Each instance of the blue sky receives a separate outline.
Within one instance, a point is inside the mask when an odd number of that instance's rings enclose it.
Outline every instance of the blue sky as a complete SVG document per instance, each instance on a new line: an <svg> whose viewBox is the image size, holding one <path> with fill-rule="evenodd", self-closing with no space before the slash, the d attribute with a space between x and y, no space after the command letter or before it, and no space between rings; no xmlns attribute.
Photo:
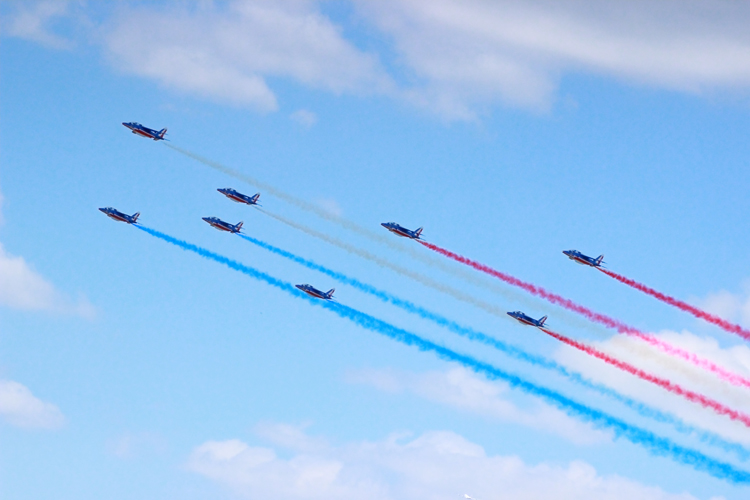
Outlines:
<svg viewBox="0 0 750 500"><path fill-rule="evenodd" d="M390 239L379 223L392 220L423 231L427 240L537 284L640 328L745 376L750 376L750 351L741 340L567 260L560 251L574 247L590 255L605 254L609 268L744 325L750 325L750 269L746 234L750 68L747 6L730 2L685 4L545 2L412 2L215 2L179 3L3 2L0 53L0 197L0 495L4 498L394 498L555 498L741 499L748 489L654 454L517 390L379 335L230 269L103 216L99 206L141 213L141 223L287 281L335 289L338 302L477 358L745 471L748 463L544 370L519 362L242 240L213 230L200 219L208 215L243 224L247 234L397 295L470 327L549 359L723 439L750 448L747 428L569 350L542 333L431 288L222 197L215 188L233 187L250 195L260 190L263 208L499 308L547 316L556 329L748 413L744 390L650 351L571 314L453 264L452 271L341 227L338 216ZM169 143L264 182L331 214L323 219L159 143L136 137L120 124L126 120L168 130Z"/></svg>

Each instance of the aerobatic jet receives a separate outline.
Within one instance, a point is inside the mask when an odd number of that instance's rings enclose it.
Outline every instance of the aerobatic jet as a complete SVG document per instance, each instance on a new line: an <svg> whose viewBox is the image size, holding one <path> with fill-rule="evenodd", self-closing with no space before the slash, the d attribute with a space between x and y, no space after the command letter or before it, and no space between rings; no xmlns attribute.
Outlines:
<svg viewBox="0 0 750 500"><path fill-rule="evenodd" d="M257 193L251 197L243 194L231 188L220 188L216 190L223 194L231 200L240 203L244 203L248 205L257 205L260 194L261 193Z"/></svg>
<svg viewBox="0 0 750 500"><path fill-rule="evenodd" d="M226 231L232 233L239 233L243 223L242 221L234 225L226 222L216 217L203 217L202 219L216 229L222 231Z"/></svg>
<svg viewBox="0 0 750 500"><path fill-rule="evenodd" d="M603 262L604 255L600 255L599 257L595 258L587 256L576 250L568 250L563 252L568 258L582 265L587 265L593 267L600 267Z"/></svg>
<svg viewBox="0 0 750 500"><path fill-rule="evenodd" d="M390 222L386 223L382 223L381 225L391 232L399 236L408 238L413 239L420 239L420 235L422 232L423 228L419 228L413 231L405 228L402 226L394 222Z"/></svg>
<svg viewBox="0 0 750 500"><path fill-rule="evenodd" d="M136 224L137 220L140 215L138 212L131 216L121 212L111 207L107 207L103 208L98 209L109 217L117 221L121 221L130 224Z"/></svg>
<svg viewBox="0 0 750 500"><path fill-rule="evenodd" d="M123 125L131 130L133 134L152 139L156 141L163 140L167 140L164 137L167 131L167 128L164 128L159 131L146 127L136 122L123 122L122 125Z"/></svg>
<svg viewBox="0 0 750 500"><path fill-rule="evenodd" d="M303 284L299 285L295 285L295 287L313 297L322 299L327 300L331 300L335 289L332 289L327 292L323 292L308 284Z"/></svg>
<svg viewBox="0 0 750 500"><path fill-rule="evenodd" d="M516 311L512 312L508 312L507 314L518 321L524 324L537 327L543 329L547 316L544 316L538 320L532 318L520 311Z"/></svg>

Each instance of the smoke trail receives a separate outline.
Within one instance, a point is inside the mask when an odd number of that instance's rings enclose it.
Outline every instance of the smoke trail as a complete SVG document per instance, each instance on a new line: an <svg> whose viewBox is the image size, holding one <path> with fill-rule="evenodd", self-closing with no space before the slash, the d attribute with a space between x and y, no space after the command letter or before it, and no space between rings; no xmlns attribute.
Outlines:
<svg viewBox="0 0 750 500"><path fill-rule="evenodd" d="M458 363L491 379L504 381L511 386L531 395L537 396L569 414L590 423L596 427L610 429L619 437L623 437L631 442L642 446L656 456L669 456L676 461L733 483L750 484L750 473L710 457L696 450L681 446L669 439L660 437L649 431L627 423L615 417L572 400L548 388L534 384L518 376L431 342L376 318L336 302L314 299L299 291L290 284L260 271L210 251L146 227L136 225L135 227L151 235L208 259L218 262L260 281L267 283L292 295L306 300L310 303L328 309L341 317L347 319L364 328L376 332L425 352L432 352L442 359Z"/></svg>
<svg viewBox="0 0 750 500"><path fill-rule="evenodd" d="M377 233L344 218L336 216L316 205L301 199L260 180L173 144L164 142L164 145L209 167L254 186L275 196L305 211L310 212L326 220L358 234L402 252L406 253L413 258L457 277L471 284L482 287L496 293L517 301L524 302L524 297L514 293L492 282L481 279L476 275L459 268L448 265L443 261L420 252L412 246L408 246L397 239L387 234ZM565 317L570 322L574 322L579 328L590 328L590 323L578 322L572 317Z"/></svg>
<svg viewBox="0 0 750 500"><path fill-rule="evenodd" d="M703 442L734 453L742 460L750 459L750 451L737 444L731 443L712 433L703 431L686 424L679 419L619 393L604 385L592 382L576 372L572 372L553 360L526 352L522 348L509 344L466 326L461 325L443 316L351 277L323 266L265 242L244 234L238 233L240 237L264 249L311 269L322 273L340 282L354 287L379 299L448 329L457 334L492 347L516 359L556 372L566 378L584 387L611 398L634 410L640 415L672 426L681 433L696 436Z"/></svg>
<svg viewBox="0 0 750 500"><path fill-rule="evenodd" d="M645 285L606 269L600 268L596 268L604 273L617 280L634 288L654 297L663 302L676 307L693 315L698 318L718 326L727 332L736 334L746 340L750 340L750 332L739 325L730 322L677 299L657 291Z"/></svg>
<svg viewBox="0 0 750 500"><path fill-rule="evenodd" d="M469 303L501 318L507 318L504 310L499 307L476 298L466 293L432 279L422 274L400 266L367 251L298 223L259 207L260 211L281 222L316 238L320 239L351 253L373 262L379 266L393 270L397 273L410 278L426 286L449 295L461 301Z"/></svg>
<svg viewBox="0 0 750 500"><path fill-rule="evenodd" d="M720 414L725 415L734 420L740 421L750 428L750 416L738 411L732 409L708 397L682 387L666 379L654 375L637 368L630 364L615 358L602 352L597 349L574 340L548 329L542 328L541 330L560 341L622 370L661 387L670 392L684 397L690 401L711 409Z"/></svg>
<svg viewBox="0 0 750 500"><path fill-rule="evenodd" d="M543 288L523 281L517 278L465 257L422 240L417 240L424 246L456 261L466 264L475 269L495 277L509 284L525 290L533 295L540 297L550 302L580 314L595 322L617 330L618 332L634 336L656 347L664 352L683 359L714 374L735 385L750 387L750 380L727 370L704 358L672 345L653 336L642 332L619 321L591 310L559 295L549 292Z"/></svg>

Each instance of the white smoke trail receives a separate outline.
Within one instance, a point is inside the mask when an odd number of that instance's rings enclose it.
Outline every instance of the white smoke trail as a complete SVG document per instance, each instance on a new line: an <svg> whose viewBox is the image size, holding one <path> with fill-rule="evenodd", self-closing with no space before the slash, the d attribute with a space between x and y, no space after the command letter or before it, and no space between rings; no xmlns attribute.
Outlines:
<svg viewBox="0 0 750 500"><path fill-rule="evenodd" d="M457 277L470 284L481 287L502 296L515 303L538 309L538 302L523 294L465 268L457 266L446 260L421 251L421 249L409 246L387 234L377 233L354 222L334 215L322 208L248 175L180 147L164 142L166 146L201 163L225 174L252 185L303 210L314 214L343 228L407 254L415 259L449 274ZM555 317L576 328L588 330L603 338L609 336L605 329L568 312L567 310L553 306L556 310ZM347 250L362 256L364 252L373 258L365 257L371 260L376 259L384 262L388 262L361 249ZM284 222L310 234L313 230L285 219ZM331 242L329 238L321 233L314 232L322 239ZM435 280L419 275L433 283L443 287ZM425 281L412 276L412 278L426 285ZM476 303L483 302L472 297L471 301ZM462 292L457 292L467 298L471 296ZM418 275L411 271L405 270L411 274ZM347 244L352 249L357 248Z"/></svg>

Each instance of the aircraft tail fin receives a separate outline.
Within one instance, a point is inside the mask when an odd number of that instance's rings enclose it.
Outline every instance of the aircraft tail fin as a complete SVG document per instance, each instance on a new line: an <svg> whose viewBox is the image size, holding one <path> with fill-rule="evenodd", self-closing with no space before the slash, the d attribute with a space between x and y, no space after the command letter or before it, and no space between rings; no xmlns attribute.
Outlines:
<svg viewBox="0 0 750 500"><path fill-rule="evenodd" d="M244 222L242 221L240 221L236 226L236 231L239 232L242 227Z"/></svg>
<svg viewBox="0 0 750 500"><path fill-rule="evenodd" d="M167 131L167 128L163 128L163 129L159 131L158 137L161 139L164 139L164 137Z"/></svg>
<svg viewBox="0 0 750 500"><path fill-rule="evenodd" d="M548 317L545 314L539 321L540 326L544 326L544 324Z"/></svg>
<svg viewBox="0 0 750 500"><path fill-rule="evenodd" d="M257 193L251 197L251 201L254 203L257 203L258 199L259 199L260 193Z"/></svg>
<svg viewBox="0 0 750 500"><path fill-rule="evenodd" d="M326 292L326 297L328 298L332 298L334 291L335 293L335 288L333 288Z"/></svg>
<svg viewBox="0 0 750 500"><path fill-rule="evenodd" d="M417 238L419 238L423 230L422 226L415 231L415 233Z"/></svg>
<svg viewBox="0 0 750 500"><path fill-rule="evenodd" d="M595 261L597 265L601 265L601 264L603 261L604 255L600 255Z"/></svg>
<svg viewBox="0 0 750 500"><path fill-rule="evenodd" d="M141 213L137 212L132 216L133 223L137 222L137 220Z"/></svg>

